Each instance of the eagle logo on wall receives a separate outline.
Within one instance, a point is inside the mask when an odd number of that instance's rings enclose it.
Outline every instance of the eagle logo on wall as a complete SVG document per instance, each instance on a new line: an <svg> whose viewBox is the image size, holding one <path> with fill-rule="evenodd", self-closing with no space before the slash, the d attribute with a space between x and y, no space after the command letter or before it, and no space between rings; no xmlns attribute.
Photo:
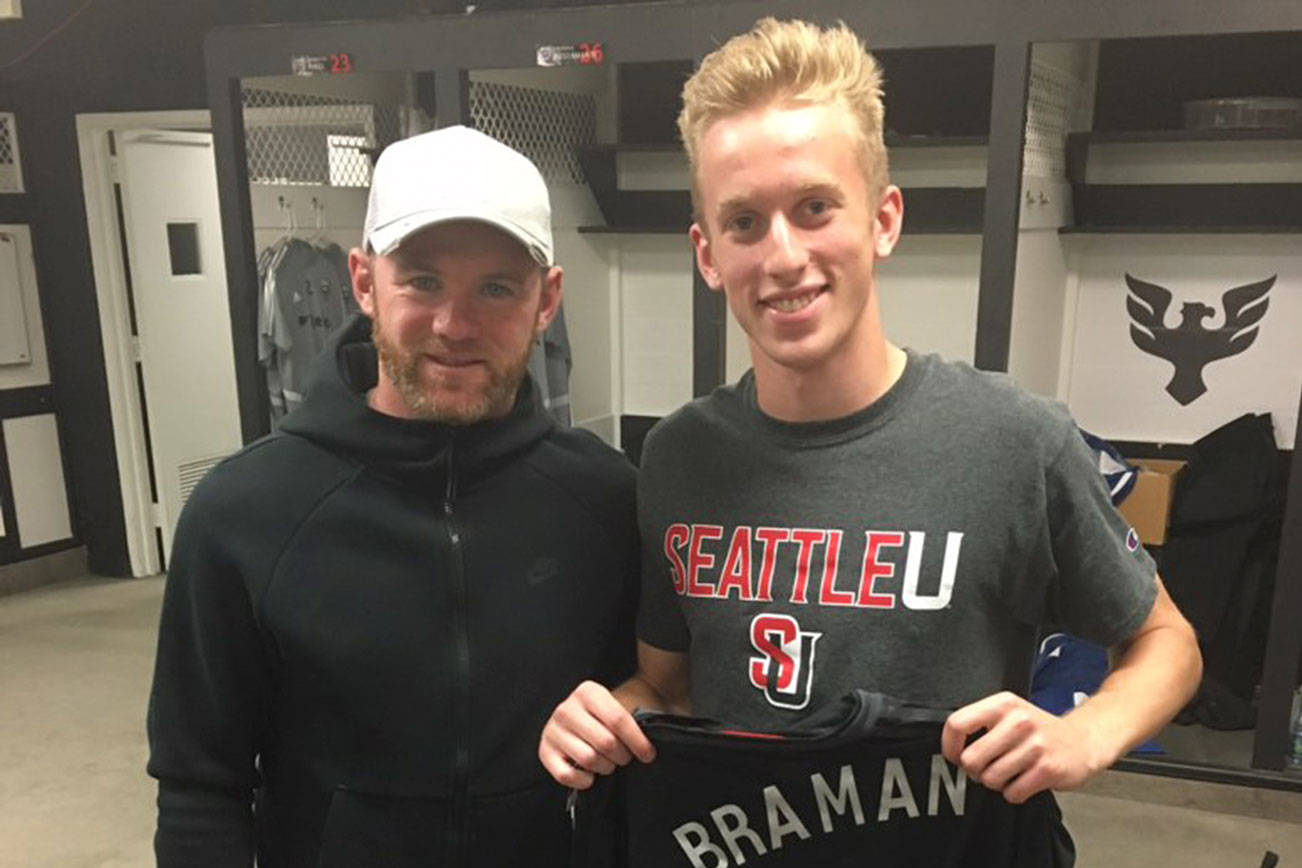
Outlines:
<svg viewBox="0 0 1302 868"><path fill-rule="evenodd" d="M1125 302L1131 319L1130 336L1138 349L1173 363L1175 373L1165 389L1180 405L1187 405L1208 391L1202 377L1203 368L1212 362L1239 354L1251 346L1258 334L1258 325L1267 311L1269 300L1266 295L1276 281L1277 275L1258 282L1230 289L1223 294L1221 303L1225 313L1225 324L1215 329L1203 328L1202 321L1216 314L1214 307L1198 302L1184 302L1181 307L1181 322L1172 329L1165 324L1167 310L1173 297L1167 288L1140 280L1127 273L1124 278L1131 291Z"/></svg>

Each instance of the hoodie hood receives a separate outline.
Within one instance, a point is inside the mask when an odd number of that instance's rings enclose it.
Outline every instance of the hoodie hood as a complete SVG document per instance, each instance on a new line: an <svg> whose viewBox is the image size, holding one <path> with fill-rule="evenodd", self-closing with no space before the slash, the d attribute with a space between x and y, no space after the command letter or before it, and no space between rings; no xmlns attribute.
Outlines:
<svg viewBox="0 0 1302 868"><path fill-rule="evenodd" d="M371 337L371 320L359 313L345 327L336 332L313 364L304 403L281 421L280 431L307 439L331 451L344 454L400 481L426 484L445 475L452 452L459 481L481 475L508 458L532 447L550 433L555 423L541 405L534 386L527 374L520 386L513 406L507 416L463 426L394 417L375 411L366 402L366 392L377 383L378 355Z"/></svg>

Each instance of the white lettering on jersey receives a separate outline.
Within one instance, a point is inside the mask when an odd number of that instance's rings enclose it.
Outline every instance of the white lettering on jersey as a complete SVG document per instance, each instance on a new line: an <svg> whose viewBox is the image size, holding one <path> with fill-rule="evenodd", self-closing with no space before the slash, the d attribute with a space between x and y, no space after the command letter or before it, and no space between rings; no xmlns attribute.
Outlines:
<svg viewBox="0 0 1302 868"><path fill-rule="evenodd" d="M811 783L820 815L824 832L832 832L833 826L830 814L832 810L839 816L843 816L848 808L852 810L856 826L864 823L863 812L855 782L852 766L847 763L840 768L839 787L835 796L821 773L816 773L811 776Z"/></svg>
<svg viewBox="0 0 1302 868"><path fill-rule="evenodd" d="M884 764L881 795L878 816L879 822L888 820L892 811L902 807L910 818L918 818L919 811L901 761L897 758L888 758Z"/></svg>

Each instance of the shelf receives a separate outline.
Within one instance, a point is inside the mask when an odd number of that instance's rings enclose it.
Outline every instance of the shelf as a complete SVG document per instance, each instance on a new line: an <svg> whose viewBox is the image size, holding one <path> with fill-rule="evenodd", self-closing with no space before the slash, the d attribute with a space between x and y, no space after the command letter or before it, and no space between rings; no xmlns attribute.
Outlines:
<svg viewBox="0 0 1302 868"><path fill-rule="evenodd" d="M1261 231L1269 226L1272 232L1302 232L1302 183L1189 184L1159 184L1091 185L1073 184L1074 227L1077 231L1220 232L1241 234Z"/></svg>
<svg viewBox="0 0 1302 868"><path fill-rule="evenodd" d="M1150 235L1173 234L1262 235L1291 234L1302 234L1302 226L1245 225L1238 226L1201 226L1197 225L1177 226L1094 226L1085 225L1066 226L1059 229L1059 234L1068 235L1146 234Z"/></svg>
<svg viewBox="0 0 1302 868"><path fill-rule="evenodd" d="M988 135L911 135L885 134L884 139L887 148L983 147L988 145ZM675 153L685 155L682 144L676 141L663 143L605 143L589 145L575 148L581 158L585 154L602 155L625 153L644 153L648 154Z"/></svg>
<svg viewBox="0 0 1302 868"><path fill-rule="evenodd" d="M963 136L955 135L909 135L887 134L884 138L885 143L888 148L926 148L949 147L975 147L988 145L988 136L982 135L967 135Z"/></svg>
<svg viewBox="0 0 1302 868"><path fill-rule="evenodd" d="M585 234L684 234L691 223L690 194L686 191L644 191L598 190L594 185L593 192L608 224L581 226L578 231ZM943 188L912 188L904 190L906 235L947 235L982 234L985 188L947 187Z"/></svg>
<svg viewBox="0 0 1302 868"><path fill-rule="evenodd" d="M606 225L588 225L578 226L577 231L581 234L643 234L682 235L686 237L689 224L680 227L645 225L610 226Z"/></svg>
<svg viewBox="0 0 1302 868"><path fill-rule="evenodd" d="M597 155L624 153L677 153L685 155L682 144L676 142L669 143L636 143L632 144L614 143L607 143L582 146L575 149L581 157L584 153Z"/></svg>
<svg viewBox="0 0 1302 868"><path fill-rule="evenodd" d="M904 210L904 234L981 234L984 226L985 187L937 187L933 188L908 188L903 190Z"/></svg>
<svg viewBox="0 0 1302 868"><path fill-rule="evenodd" d="M1077 139L1087 144L1197 142L1274 141L1302 140L1302 128L1285 130L1277 129L1243 130L1187 130L1181 129L1137 131L1111 131L1070 134L1069 138Z"/></svg>

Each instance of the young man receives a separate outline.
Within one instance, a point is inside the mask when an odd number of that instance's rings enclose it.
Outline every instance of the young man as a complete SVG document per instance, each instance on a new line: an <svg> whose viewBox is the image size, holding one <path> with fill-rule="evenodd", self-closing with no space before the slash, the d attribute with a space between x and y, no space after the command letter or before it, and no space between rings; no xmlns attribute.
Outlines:
<svg viewBox="0 0 1302 868"><path fill-rule="evenodd" d="M456 126L399 142L384 151L375 169L362 248L349 254L355 295L363 314L338 335L319 360L304 405L285 419L280 430L221 464L195 491L180 522L166 589L149 719L150 773L159 779L158 862L162 866L267 866L561 865L565 862L569 832L564 793L537 765L533 744L551 709L584 677L617 683L633 670L632 621L638 559L633 470L623 457L584 431L557 429L525 374L531 347L559 308L563 273L554 264L548 195L542 176L526 158L478 132Z"/></svg>
<svg viewBox="0 0 1302 868"><path fill-rule="evenodd" d="M780 729L855 687L954 711L944 729L942 750L972 778L1018 804L1041 790L1077 787L1167 722L1195 690L1201 666L1192 631L1168 598L1138 540L1114 511L1066 410L1020 391L1009 379L898 348L885 339L873 269L897 244L903 216L902 194L888 179L878 67L850 30L767 19L710 55L686 86L679 125L691 164L696 221L690 231L702 275L726 300L749 339L753 372L665 419L646 439L638 497L644 557L637 674L612 693L584 683L556 710L541 737L539 758L558 781L580 789L633 757L651 762L655 752L628 712L639 707L691 713L754 729ZM1024 700L1039 626L1050 622L1114 648L1117 665L1099 693L1063 719L1042 712Z"/></svg>

